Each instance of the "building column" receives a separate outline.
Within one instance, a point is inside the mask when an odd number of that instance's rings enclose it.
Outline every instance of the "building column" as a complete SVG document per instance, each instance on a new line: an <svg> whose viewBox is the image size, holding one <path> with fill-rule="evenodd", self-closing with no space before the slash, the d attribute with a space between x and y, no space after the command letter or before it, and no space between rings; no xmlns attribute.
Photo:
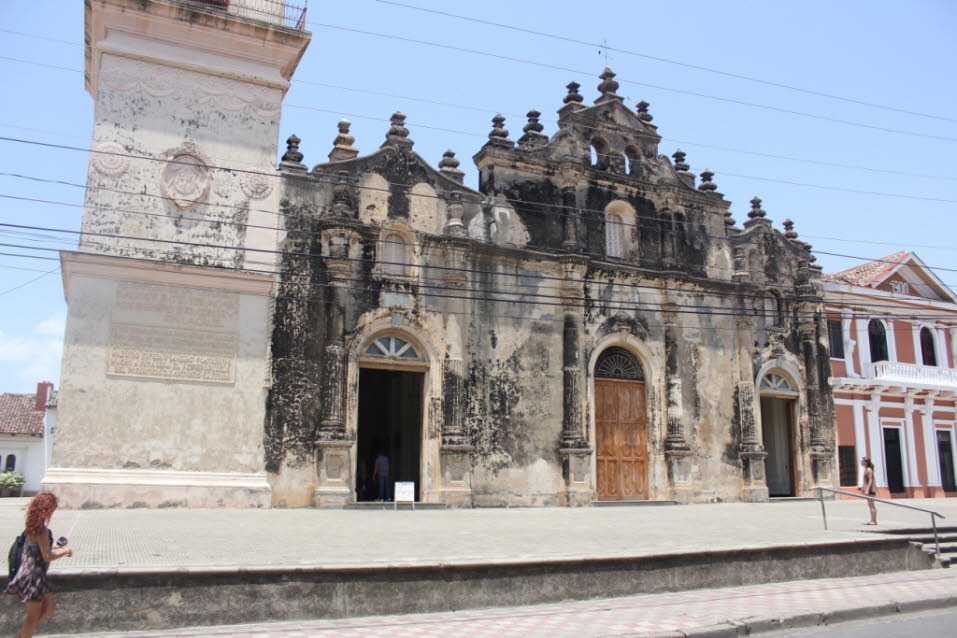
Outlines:
<svg viewBox="0 0 957 638"><path fill-rule="evenodd" d="M664 326L666 367L665 371L667 407L666 411L667 433L664 446L669 480L674 489L689 488L691 483L690 468L690 458L692 453L685 436L683 404L683 394L680 364L680 345L678 337L678 323L677 306L673 303L669 302L662 305L662 314Z"/></svg>
<svg viewBox="0 0 957 638"><path fill-rule="evenodd" d="M914 400L912 396L908 395L905 400L905 422L904 427L905 433L907 462L904 467L909 471L905 471L905 487L920 487L922 484L920 480L916 448L915 431L913 418L914 404Z"/></svg>
<svg viewBox="0 0 957 638"><path fill-rule="evenodd" d="M860 459L865 456L868 456L867 449L866 428L863 404L855 400L852 407L853 421L855 433L855 464L857 468L857 486L863 485L863 469L860 464Z"/></svg>
<svg viewBox="0 0 957 638"><path fill-rule="evenodd" d="M348 230L330 229L323 233L322 240L324 263L330 285L329 302L326 313L326 345L324 351L323 377L321 384L320 422L315 443L317 450L318 484L313 497L314 504L318 507L340 507L354 500L351 453L354 442L346 438L343 413L344 400L346 351L344 345L346 307L349 302L349 280L353 275L354 262L349 258L354 237Z"/></svg>
<svg viewBox="0 0 957 638"><path fill-rule="evenodd" d="M858 367L855 363L855 350L856 342L853 338L852 334L852 330L854 323L853 316L849 313L842 313L842 331L844 343L846 374L848 377L855 378L859 377Z"/></svg>
<svg viewBox="0 0 957 638"><path fill-rule="evenodd" d="M860 376L866 378L873 378L873 372L870 360L871 356L868 328L868 319L865 317L856 319L857 332L859 345L860 371Z"/></svg>
<svg viewBox="0 0 957 638"><path fill-rule="evenodd" d="M565 487L561 502L566 505L583 505L592 503L595 498L595 492L591 479L591 461L592 451L584 425L583 410L585 377L581 353L583 344L581 329L583 322L580 305L584 294L584 279L586 264L581 258L569 257L562 259L563 277L561 288L564 310L562 350L563 372L563 417L559 451L562 459L562 470Z"/></svg>
<svg viewBox="0 0 957 638"><path fill-rule="evenodd" d="M942 486L940 478L940 463L936 429L933 419L933 399L925 399L924 403L915 407L915 411L919 412L924 441L924 455L926 470L926 486L937 489L932 491L942 494ZM928 494L929 497L935 494Z"/></svg>
<svg viewBox="0 0 957 638"><path fill-rule="evenodd" d="M831 465L833 461L833 454L825 434L825 427L822 421L826 412L822 403L825 399L822 395L818 361L818 342L820 337L817 318L821 317L819 310L813 304L803 303L799 305L799 315L804 316L815 316L814 320L801 322L798 327L805 371L805 393L809 422L809 451L813 484L826 484L832 480Z"/></svg>
<svg viewBox="0 0 957 638"><path fill-rule="evenodd" d="M946 334L945 330L942 326L936 325L934 326L935 338L935 353L938 367L945 368L950 367L948 357L946 345Z"/></svg>
<svg viewBox="0 0 957 638"><path fill-rule="evenodd" d="M445 285L454 291L457 298L445 298L447 312L446 327L448 345L446 358L443 364L443 422L440 448L443 502L448 506L471 506L471 472L474 449L465 426L465 386L466 370L464 338L458 316L466 316L468 300L464 298L468 285L467 246L456 240L448 240L446 248L446 263L449 268L443 275ZM454 225L446 231L454 236L459 236L459 229Z"/></svg>

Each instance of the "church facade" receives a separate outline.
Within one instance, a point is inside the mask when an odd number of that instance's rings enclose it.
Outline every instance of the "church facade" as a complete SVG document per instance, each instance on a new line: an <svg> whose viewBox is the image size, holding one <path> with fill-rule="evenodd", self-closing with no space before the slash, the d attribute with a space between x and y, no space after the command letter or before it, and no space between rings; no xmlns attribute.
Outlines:
<svg viewBox="0 0 957 638"><path fill-rule="evenodd" d="M95 0L88 4L88 87L98 106L81 248L62 257L69 312L54 459L44 481L72 506L211 505L340 507L376 498L370 479L375 457L389 457L392 481L413 482L415 500L457 506L582 505L605 500L755 500L804 494L814 485L833 485L836 466L830 365L820 269L788 220L776 230L755 197L742 225L735 221L709 170L693 176L680 149L667 156L645 101L629 108L607 68L592 100L572 81L558 101L558 130L548 137L534 110L514 141L500 115L477 154L478 188L467 187L451 150L434 166L417 154L403 114L395 113L378 149L362 155L346 121L341 122L327 160L308 168L294 135L275 169L279 105L309 35L298 29L181 0Z"/></svg>

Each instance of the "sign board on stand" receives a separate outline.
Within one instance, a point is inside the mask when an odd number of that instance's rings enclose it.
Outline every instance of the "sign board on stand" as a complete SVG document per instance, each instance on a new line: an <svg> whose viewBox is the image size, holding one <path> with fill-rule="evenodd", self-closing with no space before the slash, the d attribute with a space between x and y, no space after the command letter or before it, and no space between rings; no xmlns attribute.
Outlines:
<svg viewBox="0 0 957 638"><path fill-rule="evenodd" d="M398 502L410 503L414 512L415 500L415 482L401 482L397 481L394 486L394 509L397 509Z"/></svg>

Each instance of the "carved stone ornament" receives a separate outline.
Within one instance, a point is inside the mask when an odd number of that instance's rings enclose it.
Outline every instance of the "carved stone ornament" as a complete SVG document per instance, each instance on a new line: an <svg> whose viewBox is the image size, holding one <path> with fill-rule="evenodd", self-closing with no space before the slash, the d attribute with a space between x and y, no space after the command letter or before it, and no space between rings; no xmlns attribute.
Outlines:
<svg viewBox="0 0 957 638"><path fill-rule="evenodd" d="M208 159L196 147L193 142L186 142L181 147L167 151L164 156L167 163L163 168L160 181L163 192L177 208L184 210L194 207L204 202L208 195L211 183L211 178Z"/></svg>
<svg viewBox="0 0 957 638"><path fill-rule="evenodd" d="M271 193L273 189L273 182L275 178L268 174L265 169L251 167L239 173L239 180L240 186L244 194L249 198L255 200L262 200L267 198Z"/></svg>
<svg viewBox="0 0 957 638"><path fill-rule="evenodd" d="M115 177L125 173L128 169L130 163L127 151L123 146L116 142L110 141L103 141L95 144L92 149L91 158L91 163L95 170L104 175Z"/></svg>

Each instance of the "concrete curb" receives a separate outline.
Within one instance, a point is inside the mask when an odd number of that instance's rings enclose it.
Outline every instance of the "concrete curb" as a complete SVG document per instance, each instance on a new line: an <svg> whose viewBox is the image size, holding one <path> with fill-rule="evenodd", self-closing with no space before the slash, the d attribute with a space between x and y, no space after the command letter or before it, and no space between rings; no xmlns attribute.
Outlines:
<svg viewBox="0 0 957 638"><path fill-rule="evenodd" d="M874 605L823 612L806 613L774 618L751 618L744 620L733 619L719 624L676 630L647 632L623 635L618 638L739 638L778 631L836 625L844 623L918 612L957 607L957 594L933 598L898 602L883 603Z"/></svg>

